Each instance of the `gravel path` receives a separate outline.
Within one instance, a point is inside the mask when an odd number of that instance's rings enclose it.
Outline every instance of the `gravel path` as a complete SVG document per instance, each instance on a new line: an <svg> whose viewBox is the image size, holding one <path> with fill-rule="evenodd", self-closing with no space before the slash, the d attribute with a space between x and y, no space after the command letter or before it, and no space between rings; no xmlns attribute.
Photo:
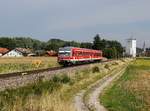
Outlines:
<svg viewBox="0 0 150 111"><path fill-rule="evenodd" d="M118 72L116 72L118 73L113 75L111 74L106 76L92 85L87 88L87 90L83 90L75 96L75 107L77 111L106 111L108 110L104 108L104 107L100 102L99 96L106 87L112 83L112 81L116 80L117 79L122 75L125 70L126 67L125 67L122 69ZM88 91L88 99L86 99L86 101L83 99L86 95L87 97L87 94L84 94Z"/></svg>
<svg viewBox="0 0 150 111"><path fill-rule="evenodd" d="M75 106L77 111L88 111L88 106L87 108L83 100L84 94L84 93L87 91L83 90L75 96Z"/></svg>

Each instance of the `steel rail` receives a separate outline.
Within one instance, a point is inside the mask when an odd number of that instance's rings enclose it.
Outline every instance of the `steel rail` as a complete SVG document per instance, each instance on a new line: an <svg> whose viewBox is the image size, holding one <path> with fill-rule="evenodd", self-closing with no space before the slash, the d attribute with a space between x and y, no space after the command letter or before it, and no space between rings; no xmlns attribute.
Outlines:
<svg viewBox="0 0 150 111"><path fill-rule="evenodd" d="M10 73L0 74L0 79L6 78L19 76L28 75L39 73L50 71L54 71L63 69L68 68L80 66L92 64L96 64L98 62L93 62L95 63L82 64L74 65L66 67L60 67L62 66L59 67L55 67L43 69L31 70L27 71L15 72ZM100 63L109 62L113 60L108 60L106 61L102 61L98 63Z"/></svg>

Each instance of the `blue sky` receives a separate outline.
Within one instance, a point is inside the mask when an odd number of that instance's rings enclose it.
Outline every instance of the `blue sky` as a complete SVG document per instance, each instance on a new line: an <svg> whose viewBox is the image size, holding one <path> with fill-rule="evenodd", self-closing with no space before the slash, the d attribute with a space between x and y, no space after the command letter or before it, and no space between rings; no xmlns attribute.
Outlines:
<svg viewBox="0 0 150 111"><path fill-rule="evenodd" d="M0 36L29 36L43 41L47 40L51 38L58 38L66 40L87 41L92 42L94 36L98 33L106 39L118 40L124 43L125 39L126 39L132 36L138 40L138 46L142 46L143 42L146 41L147 46L150 46L150 16L149 12L150 8L150 0L0 0Z"/></svg>

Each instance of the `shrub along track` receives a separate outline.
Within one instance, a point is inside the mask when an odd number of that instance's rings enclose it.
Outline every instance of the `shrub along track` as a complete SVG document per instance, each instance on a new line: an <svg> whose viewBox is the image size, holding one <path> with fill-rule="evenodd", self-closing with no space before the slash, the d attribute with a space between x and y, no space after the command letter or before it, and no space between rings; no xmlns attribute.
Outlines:
<svg viewBox="0 0 150 111"><path fill-rule="evenodd" d="M113 81L119 78L124 72L127 66L128 65L124 65L124 66L119 67L119 69L113 71L108 75L103 78L104 79L99 80L95 83L90 86L85 90L83 90L75 96L75 106L77 111L107 111L99 102L99 96L104 89L106 87Z"/></svg>

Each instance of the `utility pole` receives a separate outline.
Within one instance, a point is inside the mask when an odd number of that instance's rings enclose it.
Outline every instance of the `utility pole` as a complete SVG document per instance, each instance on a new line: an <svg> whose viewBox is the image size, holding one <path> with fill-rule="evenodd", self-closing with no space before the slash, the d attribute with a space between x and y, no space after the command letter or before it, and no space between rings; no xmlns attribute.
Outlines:
<svg viewBox="0 0 150 111"><path fill-rule="evenodd" d="M146 45L144 40L143 47L143 53L142 51L144 57L145 55L146 57Z"/></svg>
<svg viewBox="0 0 150 111"><path fill-rule="evenodd" d="M146 45L144 40L143 49L144 54L146 51Z"/></svg>

